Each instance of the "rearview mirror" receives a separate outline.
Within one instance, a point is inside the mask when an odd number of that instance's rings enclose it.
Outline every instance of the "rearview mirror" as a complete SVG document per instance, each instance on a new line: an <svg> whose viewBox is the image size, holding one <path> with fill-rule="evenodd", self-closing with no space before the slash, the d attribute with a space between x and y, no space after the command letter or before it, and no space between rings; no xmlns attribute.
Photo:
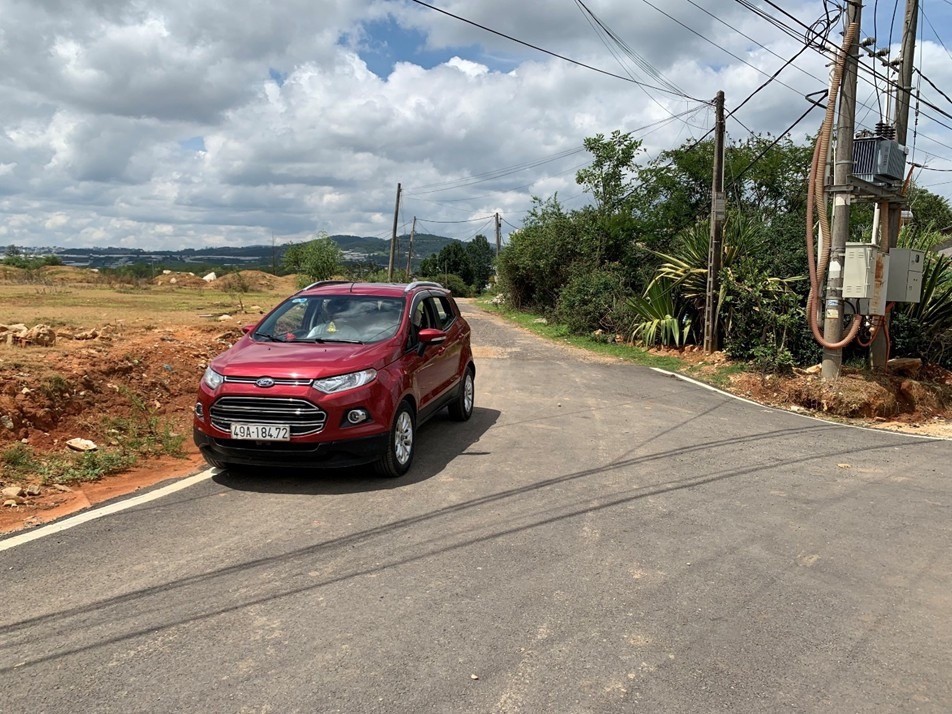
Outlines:
<svg viewBox="0 0 952 714"><path fill-rule="evenodd" d="M444 342L447 336L445 332L442 330L431 328L421 329L418 335L418 338L421 343L428 344L436 344Z"/></svg>

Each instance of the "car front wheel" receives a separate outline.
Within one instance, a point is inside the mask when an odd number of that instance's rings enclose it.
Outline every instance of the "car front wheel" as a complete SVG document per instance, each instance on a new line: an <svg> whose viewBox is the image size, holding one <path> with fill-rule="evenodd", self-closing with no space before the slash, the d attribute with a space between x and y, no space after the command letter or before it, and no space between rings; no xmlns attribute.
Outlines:
<svg viewBox="0 0 952 714"><path fill-rule="evenodd" d="M406 474L412 463L414 453L415 431L415 421L413 411L407 402L402 402L395 413L390 432L386 451L376 465L376 469L379 475L390 478L396 478Z"/></svg>

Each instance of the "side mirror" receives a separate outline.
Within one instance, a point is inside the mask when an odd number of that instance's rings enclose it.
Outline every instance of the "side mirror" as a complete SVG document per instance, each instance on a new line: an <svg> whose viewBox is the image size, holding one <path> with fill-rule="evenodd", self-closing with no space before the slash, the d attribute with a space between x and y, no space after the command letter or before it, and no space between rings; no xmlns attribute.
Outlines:
<svg viewBox="0 0 952 714"><path fill-rule="evenodd" d="M240 328L243 334L247 334L253 330L256 326L255 324L247 324L249 325L245 325Z"/></svg>
<svg viewBox="0 0 952 714"><path fill-rule="evenodd" d="M421 329L418 335L419 341L424 344L438 344L444 342L447 336L445 332L442 330L431 328Z"/></svg>

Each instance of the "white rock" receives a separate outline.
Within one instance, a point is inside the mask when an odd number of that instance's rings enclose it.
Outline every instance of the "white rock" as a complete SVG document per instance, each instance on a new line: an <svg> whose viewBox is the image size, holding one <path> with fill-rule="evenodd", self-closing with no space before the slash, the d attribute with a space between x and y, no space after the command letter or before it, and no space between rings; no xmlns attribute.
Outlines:
<svg viewBox="0 0 952 714"><path fill-rule="evenodd" d="M226 321L231 321L234 319L231 315L223 314L217 318L218 320L223 322Z"/></svg>
<svg viewBox="0 0 952 714"><path fill-rule="evenodd" d="M18 486L9 486L2 489L2 496L7 499L11 499L18 498L22 496L24 492L22 488Z"/></svg>
<svg viewBox="0 0 952 714"><path fill-rule="evenodd" d="M202 277L202 279L207 282L211 282L216 280L217 279L216 272L212 272Z"/></svg>
<svg viewBox="0 0 952 714"><path fill-rule="evenodd" d="M79 438L74 438L66 441L66 446L72 450L84 452L94 451L98 449L98 446L91 440Z"/></svg>

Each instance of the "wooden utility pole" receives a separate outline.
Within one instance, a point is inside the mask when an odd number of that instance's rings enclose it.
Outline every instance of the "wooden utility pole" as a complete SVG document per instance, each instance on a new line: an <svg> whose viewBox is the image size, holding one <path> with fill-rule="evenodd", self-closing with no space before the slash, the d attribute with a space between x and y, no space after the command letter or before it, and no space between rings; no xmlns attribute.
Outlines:
<svg viewBox="0 0 952 714"><path fill-rule="evenodd" d="M501 250L501 222L499 212L495 212L495 230L496 252L496 258L498 259L499 254Z"/></svg>
<svg viewBox="0 0 952 714"><path fill-rule="evenodd" d="M390 249L388 271L388 281L393 282L394 267L397 243L397 232L401 194L402 188L400 183L398 183L396 197L393 225L392 232L392 237Z"/></svg>
<svg viewBox="0 0 952 714"><path fill-rule="evenodd" d="M918 0L907 0L900 61L900 74L896 91L895 116L896 140L902 146L906 146L914 63L914 55L918 17ZM887 227L888 242L883 240L882 248L886 251L897 246L900 229L901 212L903 207L901 203L890 203L888 207L888 215L881 218ZM871 364L874 369L885 369L888 358L888 344L885 331L880 330L870 349ZM882 319L889 321L889 314Z"/></svg>
<svg viewBox="0 0 952 714"><path fill-rule="evenodd" d="M853 150L859 46L858 38L854 39L848 51L843 71L840 94L834 166L834 203L830 242L830 260L827 276L827 287L824 308L824 340L829 343L838 343L842 340L843 318L843 267L846 245L850 230L851 196L851 180L853 169ZM842 348L834 349L824 348L822 364L822 379L827 380L839 377L842 364ZM856 23L860 27L862 2L848 3L846 26Z"/></svg>
<svg viewBox="0 0 952 714"><path fill-rule="evenodd" d="M413 243L417 218L414 216L410 233L407 259L406 276L407 282L410 282L411 276L411 265L413 250Z"/></svg>
<svg viewBox="0 0 952 714"><path fill-rule="evenodd" d="M718 91L715 101L715 149L712 188L712 202L710 220L710 234L705 309L704 340L704 351L710 353L719 349L719 338L717 326L718 294L720 289L719 280L722 261L723 228L726 217L726 205L724 189L725 139L724 91Z"/></svg>

